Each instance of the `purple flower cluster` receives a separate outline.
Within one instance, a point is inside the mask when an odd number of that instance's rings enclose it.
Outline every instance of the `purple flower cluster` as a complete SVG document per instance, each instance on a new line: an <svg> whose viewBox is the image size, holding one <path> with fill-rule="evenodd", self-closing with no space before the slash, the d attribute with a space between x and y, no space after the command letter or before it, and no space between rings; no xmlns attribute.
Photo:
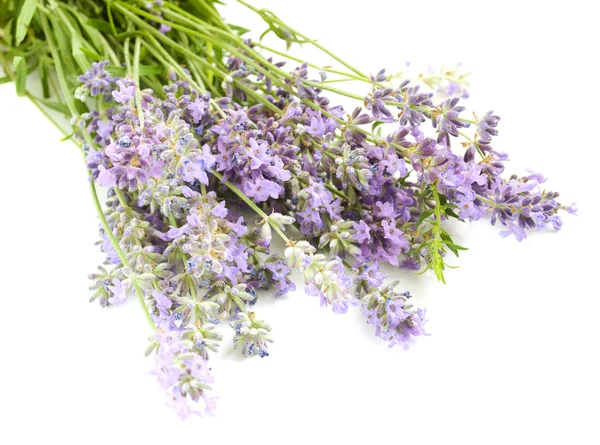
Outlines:
<svg viewBox="0 0 600 445"><path fill-rule="evenodd" d="M180 330L174 329L169 321L162 321L157 325L156 340L155 369L153 372L160 387L164 389L168 396L167 405L175 409L181 418L185 419L191 414L202 415L206 412L211 414L216 406L216 399L207 395L207 391L211 389L210 385L214 380L210 373L210 368L208 362L202 355L194 353L187 345ZM199 402L202 402L203 409L199 409ZM190 406L190 400L196 402Z"/></svg>
<svg viewBox="0 0 600 445"><path fill-rule="evenodd" d="M271 199L277 199L285 194L284 183L290 179L289 163L295 156L298 150L292 143L289 126L281 125L272 118L265 121L254 122L250 119L246 110L232 110L227 110L228 116L217 124L211 127L210 132L217 138L214 142L217 171L222 172L224 177L239 186L243 192L257 202L262 202Z"/></svg>
<svg viewBox="0 0 600 445"><path fill-rule="evenodd" d="M389 346L400 345L407 350L412 337L428 335L424 329L426 311L421 309L414 309L409 300L411 296L408 291L400 293L395 290L398 281L384 286L383 281L387 276L379 271L378 263L362 264L355 280L358 294L360 298L361 310L366 319L367 323L375 325L377 336L389 342Z"/></svg>
<svg viewBox="0 0 600 445"><path fill-rule="evenodd" d="M106 69L109 61L102 61L98 62L94 62L89 70L82 75L78 77L78 81L82 83L74 95L84 101L88 94L92 97L103 95L105 99L109 99L116 79L107 72Z"/></svg>

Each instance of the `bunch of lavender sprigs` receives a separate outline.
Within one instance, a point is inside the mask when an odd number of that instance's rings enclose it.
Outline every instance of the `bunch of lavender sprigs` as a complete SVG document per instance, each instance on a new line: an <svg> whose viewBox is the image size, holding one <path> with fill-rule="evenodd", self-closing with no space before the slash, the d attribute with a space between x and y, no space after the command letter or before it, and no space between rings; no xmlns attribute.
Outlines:
<svg viewBox="0 0 600 445"><path fill-rule="evenodd" d="M575 212L557 201L558 194L540 188L545 179L539 174L503 175L507 156L491 147L500 118L491 112L468 115L459 101L467 96L465 76L454 70L423 74L414 80L382 71L368 76L267 11L237 0L265 19L269 30L286 42L313 45L326 53L339 68L316 66L242 36L248 31L225 22L214 7L215 0L150 1L14 0L0 3L2 82L15 80L18 93L28 97L52 120L58 111L69 118L73 128L67 133L81 148L89 170L91 190L101 224L101 247L107 262L93 275L92 298L103 306L120 304L135 294L154 333L147 354L155 352L155 377L181 418L213 409L209 355L217 350L222 337L213 328L220 318L230 318L235 344L245 356L267 356L272 329L251 310L262 290L275 289L278 297L296 288L289 275L292 269L302 270L306 292L339 314L356 305L383 341L406 348L413 337L425 334L425 310L412 307L410 293L398 291L397 282L385 284L381 264L432 272L443 282L448 251L458 256L460 249L443 226L446 219L473 221L486 217L502 226L501 235L524 239L528 230L562 226L558 211ZM343 81L363 82L366 95L357 95L333 86ZM356 100L356 108L347 111L329 100L328 92ZM39 78L42 92L37 96L26 88L26 76L33 71ZM286 246L282 256L270 250L272 236L280 237ZM102 209L95 186L108 188L106 204ZM238 213L244 208L259 216L246 219Z"/></svg>

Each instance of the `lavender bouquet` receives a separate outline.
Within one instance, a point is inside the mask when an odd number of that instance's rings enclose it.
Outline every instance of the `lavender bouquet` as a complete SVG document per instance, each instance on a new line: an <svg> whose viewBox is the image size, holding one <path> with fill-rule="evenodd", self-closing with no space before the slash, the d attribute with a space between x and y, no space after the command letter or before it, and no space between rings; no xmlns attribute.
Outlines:
<svg viewBox="0 0 600 445"><path fill-rule="evenodd" d="M543 190L544 176L531 172L525 176L504 174L507 155L491 147L500 118L492 112L467 113L461 101L468 96L466 78L458 69L424 73L414 79L382 70L368 75L278 18L274 13L237 0L266 21L268 31L286 43L316 46L331 59L331 66L314 65L244 36L248 29L225 22L215 7L216 0L149 1L15 0L0 2L2 82L15 81L18 94L27 97L80 148L89 172L89 185L101 225L99 245L107 260L93 275L92 298L103 306L123 304L130 296L137 299L153 333L146 354L155 354L155 377L181 418L212 411L210 355L217 352L222 336L213 329L220 320L229 320L235 345L244 356L267 357L272 328L251 310L263 290L273 289L277 298L296 288L290 272L301 271L306 292L339 314L355 305L383 341L406 349L416 336L425 335L426 310L412 306L411 294L386 278L381 266L433 273L443 283L448 256L466 248L454 243L443 222L487 219L501 227L500 235L525 239L528 230L561 227L560 211L576 212L557 201L558 193ZM361 84L365 94L357 94L337 86L348 81ZM39 79L39 92L26 87L29 73ZM282 241L284 249L271 249L274 236ZM335 103L328 96L353 103L349 108ZM104 207L96 187L107 190Z"/></svg>

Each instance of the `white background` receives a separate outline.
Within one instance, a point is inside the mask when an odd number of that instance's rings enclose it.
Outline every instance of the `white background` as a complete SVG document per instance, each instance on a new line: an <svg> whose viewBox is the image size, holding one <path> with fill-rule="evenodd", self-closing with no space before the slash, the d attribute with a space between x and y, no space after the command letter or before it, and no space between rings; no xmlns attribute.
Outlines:
<svg viewBox="0 0 600 445"><path fill-rule="evenodd" d="M256 308L257 314L272 324L275 339L270 358L243 360L232 350L231 333L227 327L221 352L213 359L214 391L220 397L217 417L180 422L175 412L163 405L163 395L148 374L153 361L142 356L149 330L136 301L106 310L89 303L88 276L102 260L96 245L98 225L86 182L86 172L78 150L52 127L26 99L15 97L13 84L0 86L0 157L2 317L0 324L0 444L193 443L291 444L295 443L532 444L552 443L599 444L600 401L598 356L600 293L597 288L599 239L598 186L598 34L592 2L339 1L308 0L298 1L254 0L254 4L274 9L280 16L368 72L400 70L408 60L416 69L460 62L472 72L469 108L481 114L491 108L502 116L496 147L511 154L510 172L533 168L550 177L546 187L560 191L564 203L578 202L579 217L567 216L561 233L536 233L522 243L503 238L487 223L455 225L456 240L471 248L455 261L461 268L447 272L448 285L437 284L430 275L417 276L405 271L395 273L419 304L428 308L430 337L420 338L408 352L385 348L356 312L341 317L319 307L317 300L300 291L276 301L265 295ZM265 26L242 7L232 4L222 10L230 20L261 32ZM293 50L314 59L314 51Z"/></svg>

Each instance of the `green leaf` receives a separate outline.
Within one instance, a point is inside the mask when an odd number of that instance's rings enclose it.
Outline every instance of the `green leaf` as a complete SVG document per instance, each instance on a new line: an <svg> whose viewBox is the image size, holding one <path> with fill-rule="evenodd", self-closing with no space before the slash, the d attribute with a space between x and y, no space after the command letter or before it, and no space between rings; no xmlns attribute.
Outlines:
<svg viewBox="0 0 600 445"><path fill-rule="evenodd" d="M88 49L84 47L81 47L81 50L86 56L91 58L96 61L104 60L105 58L101 55L92 50Z"/></svg>
<svg viewBox="0 0 600 445"><path fill-rule="evenodd" d="M108 2L107 12L109 20L109 22L113 35L117 35L117 32L112 13L112 3L110 2Z"/></svg>
<svg viewBox="0 0 600 445"><path fill-rule="evenodd" d="M375 132L376 129L383 124L385 123L381 121L377 121L373 123L372 127L371 132Z"/></svg>
<svg viewBox="0 0 600 445"><path fill-rule="evenodd" d="M272 31L270 30L272 29L268 28L259 36L259 41L263 41L261 40L270 32Z"/></svg>
<svg viewBox="0 0 600 445"><path fill-rule="evenodd" d="M42 61L39 66L39 70L40 80L42 87L42 96L47 99L50 95L49 83L48 74L48 67L45 61Z"/></svg>
<svg viewBox="0 0 600 445"><path fill-rule="evenodd" d="M164 68L160 66L156 65L139 65L139 75L142 76L159 75L164 74ZM127 70L125 67L112 65L107 65L106 69L111 75L118 76L124 76L127 74Z"/></svg>
<svg viewBox="0 0 600 445"><path fill-rule="evenodd" d="M244 27L236 25L229 25L229 27L233 30L237 32L237 34L241 36L249 32L250 32L250 30Z"/></svg>
<svg viewBox="0 0 600 445"><path fill-rule="evenodd" d="M126 31L116 35L117 40L122 41L128 38L132 38L139 37L145 38L146 36L145 32L139 31Z"/></svg>
<svg viewBox="0 0 600 445"><path fill-rule="evenodd" d="M54 110L62 113L68 116L72 115L71 114L69 108L64 104L54 101L47 99L41 98L37 98L36 96L35 100L41 103L47 107Z"/></svg>
<svg viewBox="0 0 600 445"><path fill-rule="evenodd" d="M447 246L452 249L452 248L455 249L464 251L469 250L468 248L461 246L451 242L445 242L446 246Z"/></svg>
<svg viewBox="0 0 600 445"><path fill-rule="evenodd" d="M16 76L16 90L18 96L24 96L26 93L26 88L27 68L26 61L23 57L19 56L15 56L13 60L13 67L15 68Z"/></svg>
<svg viewBox="0 0 600 445"><path fill-rule="evenodd" d="M63 141L65 141L69 139L73 136L74 136L74 132L60 139L61 143Z"/></svg>
<svg viewBox="0 0 600 445"><path fill-rule="evenodd" d="M72 55L82 72L86 71L90 68L90 64L85 55L83 51L83 46L81 41L77 35L73 34L71 38Z"/></svg>
<svg viewBox="0 0 600 445"><path fill-rule="evenodd" d="M94 19L87 19L86 23L91 27L105 34L112 34L112 28L109 22L105 21L106 20Z"/></svg>
<svg viewBox="0 0 600 445"><path fill-rule="evenodd" d="M425 210L420 214L418 219L416 223L415 229L419 227L420 225L424 220L434 214L434 210Z"/></svg>
<svg viewBox="0 0 600 445"><path fill-rule="evenodd" d="M64 26L61 26L61 22L57 19L55 15L50 15L49 17L52 27L51 36L57 44L60 55L61 62L64 68L66 73L79 73L80 71L73 62L72 54L69 45L68 37L66 35ZM45 39L49 39L48 35Z"/></svg>
<svg viewBox="0 0 600 445"><path fill-rule="evenodd" d="M14 45L17 46L23 41L27 33L28 28L31 21L37 8L37 0L24 0L18 17L16 23L16 27L14 41Z"/></svg>
<svg viewBox="0 0 600 445"><path fill-rule="evenodd" d="M448 202L446 197L442 194L439 194L439 199L441 206L445 206L447 203Z"/></svg>
<svg viewBox="0 0 600 445"><path fill-rule="evenodd" d="M5 34L4 35L4 39L9 46L13 46L13 42L12 27L13 20L11 17L6 23L6 25L4 29Z"/></svg>
<svg viewBox="0 0 600 445"><path fill-rule="evenodd" d="M459 219L459 216L451 209L453 208L446 208L445 210L445 214L448 216L458 219Z"/></svg>
<svg viewBox="0 0 600 445"><path fill-rule="evenodd" d="M448 248L458 257L459 256L458 251L457 249L452 246L454 245L448 245L447 243Z"/></svg>

